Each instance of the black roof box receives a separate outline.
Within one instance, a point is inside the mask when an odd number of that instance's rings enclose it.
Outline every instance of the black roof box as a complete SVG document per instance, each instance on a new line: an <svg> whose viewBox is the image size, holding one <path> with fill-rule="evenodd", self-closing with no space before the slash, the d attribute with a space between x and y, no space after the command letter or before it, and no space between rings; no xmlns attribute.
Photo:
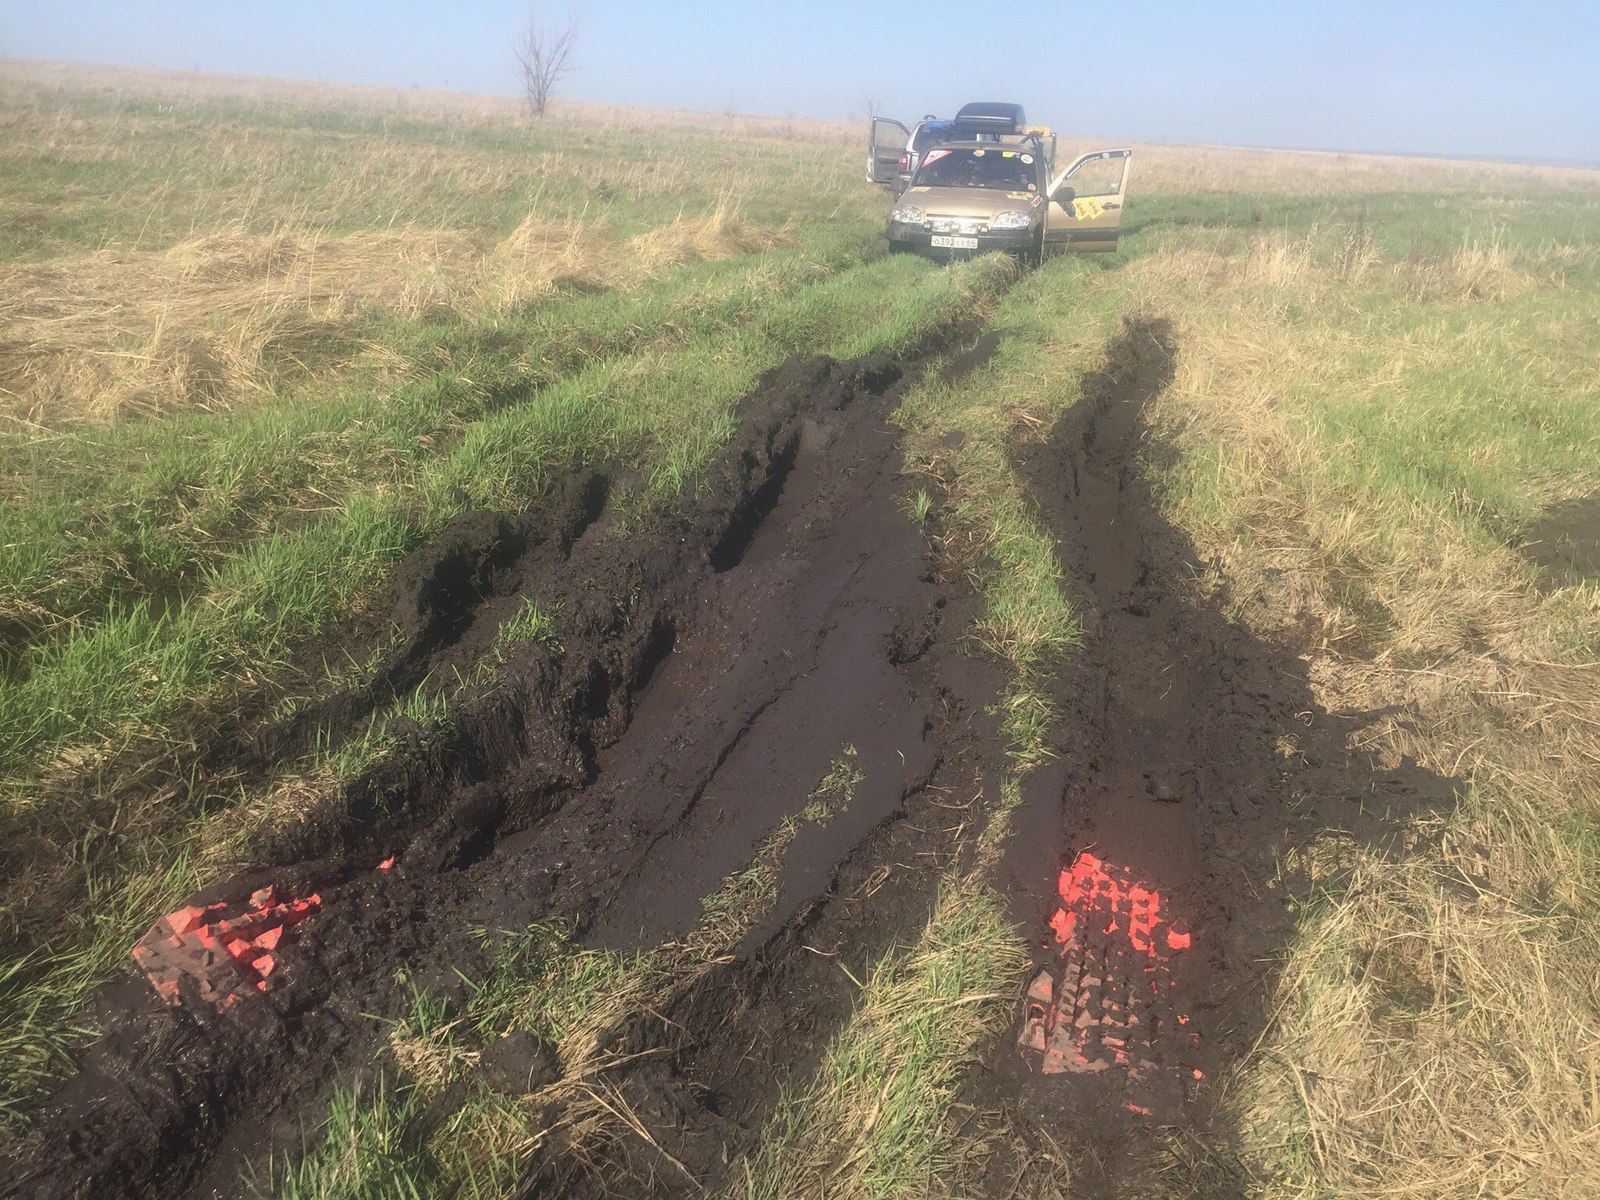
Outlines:
<svg viewBox="0 0 1600 1200"><path fill-rule="evenodd" d="M1022 133L1026 127L1026 120L1023 108L1020 104L997 102L974 102L962 106L954 120L954 128L958 135L993 135Z"/></svg>

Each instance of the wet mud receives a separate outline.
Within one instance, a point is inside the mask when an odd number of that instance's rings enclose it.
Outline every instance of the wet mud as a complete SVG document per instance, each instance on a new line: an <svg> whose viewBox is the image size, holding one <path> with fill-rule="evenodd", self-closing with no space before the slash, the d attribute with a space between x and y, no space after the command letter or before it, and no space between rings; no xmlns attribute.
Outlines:
<svg viewBox="0 0 1600 1200"><path fill-rule="evenodd" d="M1300 880L1276 877L1281 855L1323 833L1397 852L1405 845L1407 818L1452 801L1456 784L1406 761L1384 763L1351 749L1353 735L1378 714L1328 712L1315 701L1305 659L1288 647L1265 643L1226 616L1227 585L1199 562L1189 539L1164 518L1151 484L1168 452L1150 435L1144 409L1170 380L1178 349L1166 324L1127 325L1100 372L1087 378L1083 398L1044 439L1019 445L1015 462L1057 544L1087 641L1054 683L1063 718L1056 734L1057 759L1024 781L1024 802L1000 881L1017 921L1034 936L1035 987L1076 1029L1058 1038L1051 1074L1026 1023L1028 1001L971 1090L977 1103L1007 1114L1017 1153L993 1165L982 1186L992 1195L1028 1195L1041 1184L1030 1168L1060 1144L1069 1147L1074 1196L1143 1194L1240 1195L1247 1189L1213 1085L1256 1041L1291 933ZM1207 1148L1185 1175L1157 1180L1143 1176L1174 1132ZM1064 939L1062 915L1076 904L1095 921ZM1130 923L1124 895L1146 906ZM1050 1185L1065 1190L1066 1176L1056 1172Z"/></svg>
<svg viewBox="0 0 1600 1200"><path fill-rule="evenodd" d="M1589 580L1600 579L1600 496L1591 496L1557 505L1525 532L1521 544L1522 555L1542 569L1541 584L1547 590L1577 585Z"/></svg>
<svg viewBox="0 0 1600 1200"><path fill-rule="evenodd" d="M144 979L130 977L108 990L92 1015L103 1031L71 1076L42 1105L12 1167L12 1195L39 1196L240 1195L248 1172L293 1151L339 1079L370 1071L389 1017L404 1011L411 983L448 992L485 967L474 931L558 921L597 945L644 949L687 933L722 877L748 863L765 836L799 812L848 746L861 777L847 808L801 829L784 858L775 899L732 953L616 1032L617 1043L660 1050L610 1079L654 1136L612 1138L600 1152L555 1141L529 1166L528 1194L597 1195L699 1191L751 1148L785 1081L808 1071L855 998L854 974L925 921L935 886L1002 765L989 709L1001 678L963 648L974 601L963 578L941 578L921 534L905 514L895 434L885 421L918 364L872 358L851 363L799 359L770 374L741 408L738 433L686 497L641 525L621 518L609 498L637 482L603 468L572 473L526 514L468 513L396 572L393 613L407 636L362 685L256 733L259 759L293 755L314 738L357 733L382 705L431 679L466 678L490 655L504 658L495 679L458 697L444 725L421 729L332 803L252 848L260 867L192 899L198 905L239 899L267 885L286 897L316 893L320 905L279 949L271 988L228 1007L162 1004ZM499 628L531 599L553 617L551 638L496 648ZM543 1078L559 1066L498 1046L480 1065L487 1078Z"/></svg>
<svg viewBox="0 0 1600 1200"><path fill-rule="evenodd" d="M925 925L941 875L961 862L1008 765L993 713L1005 676L967 637L980 602L906 515L899 445L887 418L925 361L796 359L768 376L740 408L737 434L685 497L641 523L614 501L640 482L607 465L569 472L524 514L467 513L395 573L391 612L406 635L362 684L252 732L255 763L292 759L324 737L357 736L378 710L430 680L473 679L480 662L497 669L456 696L445 724L411 730L395 751L324 808L249 848L259 866L193 900L237 901L262 887L320 899L282 951L271 988L217 1013L202 1005L164 1006L140 977L111 987L92 1016L105 1031L39 1111L9 1175L11 1194L33 1197L248 1195L244 1179L296 1150L338 1081L367 1075L413 985L449 994L486 968L476 931L559 922L596 947L646 950L690 935L721 880L746 866L775 829L798 817L847 747L861 779L829 821L799 821L768 902L734 944L611 1031L606 1081L650 1136L619 1127L598 1142L553 1135L526 1165L524 1196L696 1195L728 1186L787 1088L804 1084L852 1007L869 964ZM1002 1149L963 1189L988 1196L1045 1194L1029 1165L1068 1145L1073 1195L1122 1194L1175 1127L1207 1146L1206 1169L1175 1190L1222 1196L1243 1190L1211 1083L1255 1041L1291 926L1295 880L1273 878L1279 854L1330 829L1362 844L1399 848L1407 814L1450 801L1452 781L1348 749L1367 714L1326 712L1314 702L1303 659L1226 619L1226 589L1161 515L1147 469L1163 461L1143 419L1179 352L1161 323L1130 324L1056 429L1017 448L1016 465L1058 546L1087 643L1056 677L1056 758L1025 778L1016 831L997 879L1058 998L1071 992L1104 1069L1044 1074L1019 1019L966 1084L963 1111L1006 1117L983 1136ZM1171 979L1154 1036L1127 1027L1134 968L1102 937L1066 953L1051 923L1063 904L1062 875L1086 863L1119 886L1157 891L1172 929L1159 964ZM533 1090L563 1070L547 1048L527 1038L492 1045L476 1069L494 1087ZM550 619L550 637L502 646L499 630L532 599ZM951 350L950 375L986 362L1001 343L993 333ZM1128 1072L1113 1051L1132 1042L1141 1072Z"/></svg>

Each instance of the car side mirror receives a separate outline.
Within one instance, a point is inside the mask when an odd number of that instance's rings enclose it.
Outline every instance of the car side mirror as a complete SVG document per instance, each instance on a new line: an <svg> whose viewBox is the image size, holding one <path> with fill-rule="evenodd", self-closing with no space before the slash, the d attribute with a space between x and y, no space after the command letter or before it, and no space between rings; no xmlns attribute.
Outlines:
<svg viewBox="0 0 1600 1200"><path fill-rule="evenodd" d="M1064 207L1071 204L1075 197L1075 192L1073 187L1066 185L1062 185L1052 194L1051 199Z"/></svg>

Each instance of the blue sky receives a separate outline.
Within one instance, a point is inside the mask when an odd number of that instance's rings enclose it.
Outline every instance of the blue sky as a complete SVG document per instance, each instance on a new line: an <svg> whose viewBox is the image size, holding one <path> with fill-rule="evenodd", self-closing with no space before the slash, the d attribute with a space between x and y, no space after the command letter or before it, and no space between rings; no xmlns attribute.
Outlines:
<svg viewBox="0 0 1600 1200"><path fill-rule="evenodd" d="M882 4L820 0L810 4L588 0L577 70L561 91L570 97L622 103L804 116L842 116L864 110L864 93L882 99L890 116L950 111L969 99L1018 100L1038 119L1074 135L1147 140L1600 160L1600 1L1500 3L1327 0L1323 3L1018 3L927 0ZM0 54L487 92L515 92L509 45L529 9L522 0L481 0L450 4L402 0L143 2L136 0L0 0ZM569 10L561 3L544 7L557 17Z"/></svg>

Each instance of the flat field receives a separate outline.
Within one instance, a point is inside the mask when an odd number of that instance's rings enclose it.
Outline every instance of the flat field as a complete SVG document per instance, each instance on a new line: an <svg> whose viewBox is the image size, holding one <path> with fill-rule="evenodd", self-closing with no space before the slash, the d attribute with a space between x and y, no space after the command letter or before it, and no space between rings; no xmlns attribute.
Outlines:
<svg viewBox="0 0 1600 1200"><path fill-rule="evenodd" d="M0 1146L18 1196L1579 1196L1592 1188L1600 1090L1600 172L1416 159L1138 144L1120 251L1021 270L997 257L945 265L884 253L885 195L865 182L856 125L566 105L530 123L506 100L0 60ZM129 954L158 920L180 912L157 960Z"/></svg>

